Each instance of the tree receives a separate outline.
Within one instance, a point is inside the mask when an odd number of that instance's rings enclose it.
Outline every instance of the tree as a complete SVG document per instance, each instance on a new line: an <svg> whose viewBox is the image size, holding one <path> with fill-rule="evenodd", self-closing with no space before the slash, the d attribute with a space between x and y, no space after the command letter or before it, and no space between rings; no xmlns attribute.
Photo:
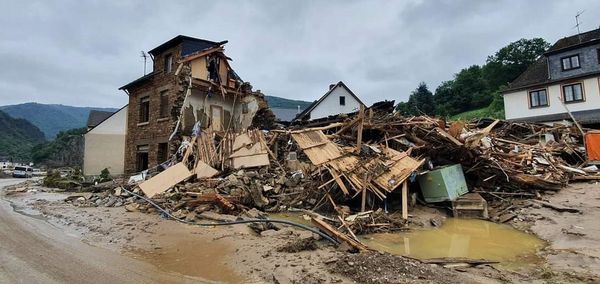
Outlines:
<svg viewBox="0 0 600 284"><path fill-rule="evenodd" d="M476 64L461 70L455 77L453 85L453 92L456 96L454 104L457 109L461 112L473 109L484 107L490 104L492 100L490 94L491 92L483 75L482 68Z"/></svg>
<svg viewBox="0 0 600 284"><path fill-rule="evenodd" d="M449 116L452 114L458 113L459 109L455 106L454 101L454 96L453 85L454 81L450 80L451 81L444 81L436 88L434 97L435 109L435 114L442 116Z"/></svg>
<svg viewBox="0 0 600 284"><path fill-rule="evenodd" d="M483 69L484 75L492 90L496 90L500 87L514 80L542 55L551 45L542 38L534 38L532 39L523 39L513 42L502 48L493 55L488 57L485 65Z"/></svg>
<svg viewBox="0 0 600 284"><path fill-rule="evenodd" d="M406 103L402 102L397 105L396 110L405 115L422 115L420 114L433 115L435 112L435 107L434 98L432 92L428 88L425 82L421 82L417 88L413 91L409 97L409 99Z"/></svg>

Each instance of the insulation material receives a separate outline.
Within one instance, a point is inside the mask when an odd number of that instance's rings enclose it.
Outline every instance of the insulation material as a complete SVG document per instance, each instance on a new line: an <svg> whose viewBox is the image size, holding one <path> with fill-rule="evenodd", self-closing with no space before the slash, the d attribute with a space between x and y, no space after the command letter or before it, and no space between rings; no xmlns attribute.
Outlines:
<svg viewBox="0 0 600 284"><path fill-rule="evenodd" d="M173 186L183 181L191 176L193 174L188 169L183 162L181 162L171 167L170 167L164 171L139 185L140 188L144 193L147 197L151 198L157 194L162 193L166 191Z"/></svg>
<svg viewBox="0 0 600 284"><path fill-rule="evenodd" d="M206 178L210 178L218 174L220 172L213 168L209 165L200 160L198 160L197 164L194 171L195 174L198 179Z"/></svg>
<svg viewBox="0 0 600 284"><path fill-rule="evenodd" d="M232 146L233 153L228 157L231 159L233 168L237 169L264 166L268 166L270 163L266 143L262 132L258 130L259 131L250 131L236 136Z"/></svg>

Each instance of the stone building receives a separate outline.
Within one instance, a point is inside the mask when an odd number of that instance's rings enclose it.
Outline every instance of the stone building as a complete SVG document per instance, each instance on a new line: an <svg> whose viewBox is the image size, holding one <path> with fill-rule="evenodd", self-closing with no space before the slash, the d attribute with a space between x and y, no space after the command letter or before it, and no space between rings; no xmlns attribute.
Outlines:
<svg viewBox="0 0 600 284"><path fill-rule="evenodd" d="M125 154L125 173L133 173L154 167L168 160L180 144L183 136L190 135L194 124L198 121L202 129L209 129L217 133L243 130L253 125L257 126L273 117L261 91L253 91L251 85L242 81L231 67L230 60L224 53L224 46L228 41L217 42L179 35L149 51L153 61L153 71L121 87L129 96L129 100ZM254 119L259 116L262 120Z"/></svg>

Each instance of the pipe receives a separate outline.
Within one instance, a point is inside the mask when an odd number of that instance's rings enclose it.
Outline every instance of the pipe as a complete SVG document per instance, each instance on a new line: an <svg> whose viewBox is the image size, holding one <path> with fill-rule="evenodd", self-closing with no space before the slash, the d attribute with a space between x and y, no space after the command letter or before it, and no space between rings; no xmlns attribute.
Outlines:
<svg viewBox="0 0 600 284"><path fill-rule="evenodd" d="M217 223L195 223L191 222L181 219L177 218L151 200L147 198L128 190L121 186L124 191L143 200L147 202L156 208L170 218L182 223L190 225L195 225L204 227L213 226L218 226L239 224L254 223L277 223L284 224L300 228L309 231L318 235L326 239L332 243L336 246L340 243L328 235L320 231L301 224L285 220L271 219L251 219Z"/></svg>

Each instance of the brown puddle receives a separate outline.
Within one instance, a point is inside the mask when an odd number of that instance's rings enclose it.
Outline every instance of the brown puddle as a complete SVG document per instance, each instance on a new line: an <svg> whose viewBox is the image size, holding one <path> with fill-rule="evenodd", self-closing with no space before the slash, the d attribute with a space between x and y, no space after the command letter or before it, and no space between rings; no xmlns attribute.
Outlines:
<svg viewBox="0 0 600 284"><path fill-rule="evenodd" d="M546 245L543 240L517 230L509 226L476 219L463 219L449 218L442 227L437 229L410 231L412 232L376 234L366 236L363 240L369 247L394 254L409 256L422 259L445 257L461 257L499 261L502 266L516 269L525 265L533 265L538 264L543 260L535 253Z"/></svg>
<svg viewBox="0 0 600 284"><path fill-rule="evenodd" d="M229 247L219 242L205 239L193 239L191 240L175 241L158 249L155 249L151 251L138 249L128 250L127 254L146 261L154 265L163 271L179 273L183 275L201 278L200 280L207 280L224 283L240 283L244 281L244 278L235 273L225 262L226 255L231 252Z"/></svg>

